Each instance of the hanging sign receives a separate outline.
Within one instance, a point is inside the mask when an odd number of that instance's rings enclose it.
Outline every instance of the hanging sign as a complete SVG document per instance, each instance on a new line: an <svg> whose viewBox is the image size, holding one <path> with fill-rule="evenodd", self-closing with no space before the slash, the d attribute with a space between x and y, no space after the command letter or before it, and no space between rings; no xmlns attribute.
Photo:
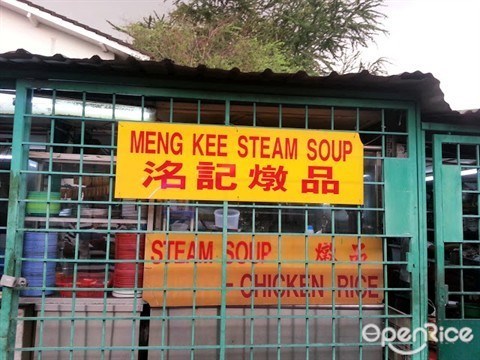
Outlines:
<svg viewBox="0 0 480 360"><path fill-rule="evenodd" d="M164 234L147 234L146 240L143 299L153 307L200 306L216 306L222 304L222 289L226 292L226 302L228 306L265 305L305 305L308 297L309 304L332 304L334 299L337 305L379 304L383 302L383 289L382 238L337 236L333 240L331 236L312 235L307 238L303 235L265 235L229 234L224 255L226 260L226 283L222 286L222 234L205 234L177 233L168 235Z"/></svg>
<svg viewBox="0 0 480 360"><path fill-rule="evenodd" d="M246 127L159 123L119 122L115 193L116 198L198 200L318 203L341 204L363 204L363 145L357 132L346 132Z"/></svg>

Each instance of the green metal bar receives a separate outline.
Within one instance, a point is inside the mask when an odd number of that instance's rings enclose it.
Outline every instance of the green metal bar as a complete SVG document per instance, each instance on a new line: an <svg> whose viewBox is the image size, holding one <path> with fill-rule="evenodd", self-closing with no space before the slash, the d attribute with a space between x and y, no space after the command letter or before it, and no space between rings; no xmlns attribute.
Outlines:
<svg viewBox="0 0 480 360"><path fill-rule="evenodd" d="M255 305L254 307L255 301L254 302L255 296L251 296L250 303L250 343L249 350L250 360L254 360L254 352L253 350L255 330L254 323L258 316L254 316L255 312ZM256 220L255 222L256 217L255 206L252 206L252 241L255 245L255 232ZM252 262L251 275L253 280L255 277L255 270L256 262ZM253 294L254 288L254 282L252 281L250 285L250 293ZM254 106L254 115L256 112ZM254 125L256 120L254 119Z"/></svg>
<svg viewBox="0 0 480 360"><path fill-rule="evenodd" d="M305 250L304 254L305 260L305 271L306 281L305 290L306 294L305 313L305 341L307 345L306 352L306 360L310 359L310 333L309 329L310 311L310 296L309 265L310 261L309 250L309 242L310 238L307 233L308 227L308 222L309 216L308 209L305 209L305 217L304 226L306 234L305 235ZM306 108L306 126L308 126L308 108Z"/></svg>
<svg viewBox="0 0 480 360"><path fill-rule="evenodd" d="M357 107L356 112L356 117L355 130L356 132L360 132L360 108Z"/></svg>
<svg viewBox="0 0 480 360"><path fill-rule="evenodd" d="M142 95L141 98L141 120L142 122L145 121L145 96ZM113 107L112 110L112 120L116 120L115 117L115 107Z"/></svg>
<svg viewBox="0 0 480 360"><path fill-rule="evenodd" d="M222 247L221 278L221 284L220 288L221 292L221 297L220 314L221 318L220 323L220 333L219 344L220 346L219 359L222 360L226 359L226 334L227 328L226 324L227 308L227 269L227 252L228 230L228 202L224 200L222 208L223 210L222 235ZM225 101L225 125L230 126L230 101Z"/></svg>
<svg viewBox="0 0 480 360"><path fill-rule="evenodd" d="M357 91L353 94L345 91L337 92L330 92L328 97L321 97L315 96L316 92L311 90L288 88L290 94L272 95L277 91L269 86L267 94L265 91L266 87L254 87L257 91L262 88L264 93L258 94L254 91L245 90L242 94L234 92L235 85L230 83L226 89L219 88L218 84L212 85L215 91L208 89L209 84L203 82L200 90L192 88L193 83L189 82L188 90L179 88L170 88L164 83L156 88L132 86L119 86L117 81L115 88L117 94L144 96L158 96L168 98L197 99L208 100L248 102L283 104L295 104L342 107L351 107L397 109L407 108L414 105L413 99L393 100L401 98L397 95L391 96L384 95L366 99L369 93L362 93L360 98ZM78 83L51 81L46 82L33 80L26 83L33 87L41 87L50 86L57 89L79 91ZM86 82L81 84L81 90L88 92L112 94L112 86L105 84L90 84Z"/></svg>
<svg viewBox="0 0 480 360"><path fill-rule="evenodd" d="M278 261L277 268L277 273L280 277L282 273L282 261L283 263L282 254L282 242L281 225L282 227L281 218L281 208L279 208L277 213L278 229L277 247L278 249L277 257ZM277 349L276 353L277 357L277 360L281 360L281 353L282 347L281 349L282 341L281 343L282 325L281 321L282 319L281 313L282 307L281 300L281 296L278 296L277 305L277 317L278 315L277 322ZM279 284L275 284L277 289L281 287L277 285Z"/></svg>
<svg viewBox="0 0 480 360"><path fill-rule="evenodd" d="M174 118L174 98L172 97L170 98L169 115L169 122L172 123Z"/></svg>
<svg viewBox="0 0 480 360"><path fill-rule="evenodd" d="M197 124L201 124L201 100L198 100L197 103Z"/></svg>
<svg viewBox="0 0 480 360"><path fill-rule="evenodd" d="M334 130L335 128L335 107L333 106L331 106L331 110L330 125L330 130Z"/></svg>
<svg viewBox="0 0 480 360"><path fill-rule="evenodd" d="M111 227L112 209L112 205L108 203L108 216L106 240L106 247L104 283L104 287L108 286L110 275L110 253L112 236L111 235L112 225ZM104 290L103 297L104 305L102 309L102 313L101 344L102 348L107 346L106 338L107 334L107 322L106 318L108 317L107 312L107 298L108 292ZM112 121L110 125L110 130L111 134L110 139L110 144L115 145L115 138L117 131L116 125L114 121ZM113 202L114 180L111 176L109 179L109 186L108 201L109 203ZM110 149L109 173L114 173L114 160L115 153L113 149ZM112 106L112 120L117 120L116 119L116 108ZM144 98L142 95L142 121L144 116ZM102 359L105 359L106 351L102 350L101 355ZM115 93L112 97L112 104L115 102Z"/></svg>
<svg viewBox="0 0 480 360"><path fill-rule="evenodd" d="M441 171L441 166L434 166L433 170L434 176L434 196L435 240L436 245L435 250L436 256L435 260L436 266L436 278L438 286L436 294L437 313L439 319L445 319L445 307L447 299L445 291L441 288L445 283L445 277L444 270L445 264L444 260L443 224L442 222L444 218L441 195L442 184ZM442 164L442 146L441 135L433 135L433 164Z"/></svg>
<svg viewBox="0 0 480 360"><path fill-rule="evenodd" d="M25 204L19 200L26 198L26 184L25 177L21 175L21 170L26 168L28 161L28 149L25 149L22 142L28 139L31 123L31 117L24 118L25 112L29 112L29 108L31 107L32 91L28 89L23 81L17 81L16 94L12 149L8 214L7 223L7 231L5 257L4 274L15 277L19 277L21 273L21 261L16 260L22 256L23 236L23 231L17 230L19 224L23 224L25 211ZM4 287L2 291L2 305L0 311L0 354L4 354L6 359L13 359L14 354L12 350L15 344L16 321L18 309L19 293L17 289Z"/></svg>
<svg viewBox="0 0 480 360"><path fill-rule="evenodd" d="M195 216L194 229L190 229L194 232L195 249L193 267L193 290L192 288L193 294L192 310L191 329L191 344L190 359L194 360L195 356L195 340L196 330L197 308L197 292L196 287L197 289L197 285L198 273L197 275L198 267L199 252L198 237L198 225L199 221L198 212L198 206L195 210Z"/></svg>
<svg viewBox="0 0 480 360"><path fill-rule="evenodd" d="M387 290L385 291L384 292L384 312L386 319L390 319L394 317L394 315L390 315L389 312L389 291ZM384 264L382 266L384 283L384 287L388 289L388 265ZM383 246L383 258L385 262L388 259L387 244L387 238L383 238L382 240ZM385 350L384 359L388 359L388 354L389 350L388 346Z"/></svg>
<svg viewBox="0 0 480 360"><path fill-rule="evenodd" d="M440 134L437 134L433 135L435 142L435 140L442 143L446 143L455 144L459 143L467 145L476 145L480 142L479 141L478 137L473 136L461 135L454 135Z"/></svg>
<svg viewBox="0 0 480 360"><path fill-rule="evenodd" d="M135 319L139 320L143 319L158 320L162 319L161 315L157 316L117 315L112 315L105 318L101 315L84 315L82 316L76 316L75 319L84 321L87 320L131 320ZM410 319L412 315L396 315L392 314L388 318L384 315L369 315L369 319L379 319L383 320L388 319ZM49 316L48 318L44 318L45 322L57 322L60 320L68 320L68 317L60 316ZM250 318L250 315L229 315L225 317L230 320L245 320ZM293 320L304 319L306 315L291 315L285 314L282 318L286 320ZM274 320L279 317L275 314L273 315L260 315L256 316L257 319L270 320ZM382 305L376 306L370 305L364 305L365 310L380 310L385 307ZM354 305L348 306L349 305L342 306L338 305L336 309L353 310L357 310L358 306ZM201 318L211 320L220 320L220 315L202 315ZM311 315L310 319L331 319L331 315ZM337 315L337 319L358 319L358 316L354 315ZM176 315L175 320L191 320L191 315ZM312 309L330 310L331 306L324 305L326 306L312 306ZM27 316L23 318L26 321L32 321L38 318L35 316ZM83 290L87 290L92 288L77 288ZM270 288L274 290L279 288ZM72 288L64 288L68 290ZM258 289L264 289L263 287Z"/></svg>
<svg viewBox="0 0 480 360"><path fill-rule="evenodd" d="M332 235L331 239L332 243L332 266L331 281L332 287L331 291L332 297L332 308L331 319L332 327L331 331L332 337L332 342L335 346L332 346L332 359L335 360L337 357L337 350L336 346L338 337L337 332L338 332L337 321L340 318L337 314L337 306L336 302L337 290L335 286L334 287L336 276L336 267L337 263L335 259L336 259L336 244L335 227L336 223L335 218L335 213L332 209L331 213L332 225Z"/></svg>
<svg viewBox="0 0 480 360"><path fill-rule="evenodd" d="M43 346L44 334L44 329L45 305L45 293L46 292L42 291L42 305L39 314L39 338L38 342L39 346ZM51 199L52 179L51 175L48 175L47 180L47 192L46 223L46 230L48 231L49 227L50 213ZM55 132L55 120L53 117L50 121L50 132L49 141L53 143L54 136ZM51 173L53 169L52 155L53 153L53 147L49 147L49 154L48 171ZM42 274L43 282L44 286L46 283L46 278L47 270L46 263L44 263ZM54 91L52 95L52 116L55 110L55 106L56 92ZM47 247L45 247L43 258L47 258ZM43 354L40 349L38 356L41 360ZM45 243L47 243L47 236L45 236Z"/></svg>
<svg viewBox="0 0 480 360"><path fill-rule="evenodd" d="M425 131L440 132L453 132L456 134L462 133L469 134L476 133L480 133L480 126L470 125L466 125L462 124L460 128L457 123L449 124L424 122L423 122L421 124L421 130Z"/></svg>
<svg viewBox="0 0 480 360"><path fill-rule="evenodd" d="M409 265L407 265L407 270L410 271L411 307L412 314L411 329L417 329L424 325L423 318L425 310L427 307L427 295L428 287L420 287L420 277L427 275L420 273L421 252L420 247L427 241L422 236L421 217L418 205L422 200L418 183L420 179L424 179L425 173L420 171L424 170L424 166L418 164L422 162L423 149L417 147L420 120L418 110L414 105L407 108L407 130L409 135L407 139L407 145L408 157L410 160L412 173L417 174L417 183L413 182L415 190L414 201L417 205L415 208L415 215L416 221L413 221L411 225L412 229L411 233L412 237L409 241L410 245L410 250L408 254ZM428 339L423 339L421 335L413 343L414 348L419 348ZM426 354L414 354L411 359L421 359Z"/></svg>

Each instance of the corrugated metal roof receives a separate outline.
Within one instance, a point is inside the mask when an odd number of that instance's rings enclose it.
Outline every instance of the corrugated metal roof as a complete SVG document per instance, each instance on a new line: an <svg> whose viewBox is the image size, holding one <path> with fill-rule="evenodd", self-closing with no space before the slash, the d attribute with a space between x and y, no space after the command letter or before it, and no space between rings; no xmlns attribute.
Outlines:
<svg viewBox="0 0 480 360"><path fill-rule="evenodd" d="M162 61L139 61L133 58L113 60L103 60L96 56L89 59L70 59L58 54L50 57L31 54L24 50L0 54L0 70L38 70L38 78L48 77L48 71L65 71L75 73L128 76L151 78L163 78L220 83L231 83L270 86L285 86L314 89L316 90L374 92L378 93L401 94L420 100L422 114L455 114L444 100L444 95L440 87L440 82L430 73L415 72L389 76L381 76L373 75L366 71L341 75L333 73L327 76L309 76L305 72L289 73L275 73L268 69L262 72L254 73L246 73L234 68L230 70L212 69L202 65L194 68L175 64L170 60L166 59Z"/></svg>
<svg viewBox="0 0 480 360"><path fill-rule="evenodd" d="M480 117L480 109L467 109L469 110L464 110L458 111L461 115L470 116L476 116Z"/></svg>

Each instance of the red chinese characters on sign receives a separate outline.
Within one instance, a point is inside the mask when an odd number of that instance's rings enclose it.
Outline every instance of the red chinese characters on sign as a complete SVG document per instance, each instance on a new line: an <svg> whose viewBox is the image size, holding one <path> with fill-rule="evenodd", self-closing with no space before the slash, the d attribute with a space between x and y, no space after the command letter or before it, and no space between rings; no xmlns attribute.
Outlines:
<svg viewBox="0 0 480 360"><path fill-rule="evenodd" d="M236 164L215 164L212 162L199 162L196 168L198 173L197 180L197 190L235 190L238 184L234 181L236 177ZM147 161L144 171L148 176L143 182L143 187L149 187L153 181L160 181L159 189L185 189L186 183L186 176L179 174L184 164L167 160L158 166L153 161ZM252 179L249 185L250 190L258 186L265 191L287 191L286 182L288 173L282 165L277 168L270 165L262 167L256 163L254 168L250 169L249 175ZM339 194L339 181L333 179L333 171L332 167L320 166L308 166L308 178L302 180L302 193L326 194L330 193Z"/></svg>
<svg viewBox="0 0 480 360"><path fill-rule="evenodd" d="M230 180L228 183L226 178L235 178L236 172L236 168L235 164L216 164L216 166L211 162L199 162L197 169L198 173L197 182L197 189L200 190L205 189L228 190L234 190L238 185Z"/></svg>
<svg viewBox="0 0 480 360"><path fill-rule="evenodd" d="M148 174L148 175L143 184L144 187L148 187L154 180L160 182L159 189L166 189L170 188L185 189L185 184L186 180L185 176L178 174L182 168L183 164L171 162L170 160L166 160L164 163L159 166L155 166L157 165L151 161L147 161L146 164L147 167L143 171Z"/></svg>
<svg viewBox="0 0 480 360"><path fill-rule="evenodd" d="M339 181L333 180L333 168L325 166L308 166L308 179L302 179L302 193L327 194L331 193L334 194L339 194Z"/></svg>
<svg viewBox="0 0 480 360"><path fill-rule="evenodd" d="M286 178L289 171L285 171L283 166L279 166L278 169L270 165L262 167L256 163L254 168L250 170L249 176L253 178L249 186L250 190L257 186L261 188L265 191L269 191L271 190L276 191L280 190L283 191L287 190L285 186Z"/></svg>
<svg viewBox="0 0 480 360"><path fill-rule="evenodd" d="M332 261L333 259L333 254L332 256L333 251L333 247L331 242L321 242L323 243L319 243L315 249L316 255L316 260L319 261Z"/></svg>
<svg viewBox="0 0 480 360"><path fill-rule="evenodd" d="M352 253L349 257L351 261L359 261L360 258L362 262L367 260L367 256L366 252L364 252L366 247L365 244L362 243L359 250L359 246L355 244L352 245Z"/></svg>

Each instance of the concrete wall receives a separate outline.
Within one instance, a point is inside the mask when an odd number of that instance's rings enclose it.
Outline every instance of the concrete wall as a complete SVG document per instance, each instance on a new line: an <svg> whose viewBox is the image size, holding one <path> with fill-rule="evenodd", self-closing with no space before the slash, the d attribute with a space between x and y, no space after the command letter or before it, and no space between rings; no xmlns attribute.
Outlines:
<svg viewBox="0 0 480 360"><path fill-rule="evenodd" d="M33 53L47 56L51 56L59 53L67 57L78 58L88 58L97 55L106 60L114 58L114 54L110 52L104 52L99 45L90 43L77 37L41 23L36 26L30 22L28 18L4 7L0 7L0 53L14 51L21 48Z"/></svg>

